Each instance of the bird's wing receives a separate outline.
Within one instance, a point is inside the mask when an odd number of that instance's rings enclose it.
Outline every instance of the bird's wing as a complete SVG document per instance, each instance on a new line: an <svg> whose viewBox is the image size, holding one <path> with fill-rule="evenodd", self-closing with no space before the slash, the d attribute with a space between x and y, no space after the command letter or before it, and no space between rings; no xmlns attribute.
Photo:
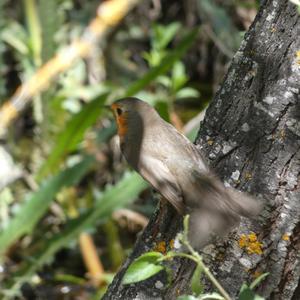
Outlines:
<svg viewBox="0 0 300 300"><path fill-rule="evenodd" d="M154 188L174 206L178 212L182 214L184 211L184 206L181 188L180 188L175 177L168 168L162 161L150 156L148 156L139 162L138 171L144 179L148 181Z"/></svg>
<svg viewBox="0 0 300 300"><path fill-rule="evenodd" d="M174 138L170 141L177 144L173 145L176 149L180 144L184 146L185 150L184 149L185 153L189 153L190 156L194 161L198 168L202 172L209 172L209 168L205 159L200 150L196 146L196 145L191 142L185 135L181 133L174 127L170 124L166 122L164 123L167 128L169 133L171 132L173 137Z"/></svg>

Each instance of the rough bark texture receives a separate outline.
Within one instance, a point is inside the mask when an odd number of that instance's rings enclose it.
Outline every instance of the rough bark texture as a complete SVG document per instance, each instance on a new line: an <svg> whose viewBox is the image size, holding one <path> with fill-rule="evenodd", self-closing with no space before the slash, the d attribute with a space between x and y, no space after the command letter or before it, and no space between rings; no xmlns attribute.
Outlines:
<svg viewBox="0 0 300 300"><path fill-rule="evenodd" d="M269 299L300 299L300 178L300 103L299 99L300 79L300 19L295 6L286 0L268 0L263 3L255 20L234 59L222 86L210 105L196 141L216 172L226 183L257 196L264 204L264 209L258 221L243 220L241 224L222 245L210 246L208 259L211 269L228 292L235 298L242 283L252 281L255 276L264 272L271 273L257 292ZM144 252L154 248L162 241L168 245L181 227L182 220L171 207L166 207L161 212L157 211L138 241L133 252L119 272L103 299L175 299L178 295L189 292L189 282L193 269L191 262L183 259L177 260L172 266L174 279L170 286L166 284L166 275L162 272L149 280L126 286L122 285L121 281L125 271L132 260ZM254 231L262 245L262 254L250 254L238 243L242 234L248 234Z"/></svg>

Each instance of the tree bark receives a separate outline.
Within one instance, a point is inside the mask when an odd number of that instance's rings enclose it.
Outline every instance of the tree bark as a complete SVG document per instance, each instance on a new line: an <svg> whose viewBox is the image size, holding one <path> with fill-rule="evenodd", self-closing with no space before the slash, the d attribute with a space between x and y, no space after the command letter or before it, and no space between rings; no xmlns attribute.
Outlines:
<svg viewBox="0 0 300 300"><path fill-rule="evenodd" d="M269 299L300 299L300 153L300 33L300 19L295 6L287 0L266 0L261 6L257 16L234 58L223 83L208 109L196 142L214 170L225 183L254 195L264 203L264 209L257 221L244 220L225 242L210 247L208 258L210 268L230 295L236 297L243 282L250 282L261 273L269 272L267 279L259 286L258 293ZM114 279L103 299L175 299L179 294L189 293L189 282L194 266L189 260L179 259L172 263L173 279L170 285L167 285L166 273L162 272L148 280L125 286L121 284L124 273L131 262L144 252L158 248L168 247L181 228L182 220L169 205L153 215L147 227L137 242L132 253ZM252 232L257 233L257 249L252 252L243 245L243 233L246 237Z"/></svg>

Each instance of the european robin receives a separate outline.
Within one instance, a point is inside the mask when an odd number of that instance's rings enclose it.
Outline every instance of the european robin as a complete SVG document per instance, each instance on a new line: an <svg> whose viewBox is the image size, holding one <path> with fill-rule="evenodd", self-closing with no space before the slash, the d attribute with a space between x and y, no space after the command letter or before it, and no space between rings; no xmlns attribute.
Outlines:
<svg viewBox="0 0 300 300"><path fill-rule="evenodd" d="M201 248L210 241L211 234L224 235L231 227L239 222L240 216L252 217L258 214L260 206L253 198L232 188L226 188L209 168L196 146L170 124L163 120L152 106L143 101L136 98L126 98L116 101L111 105L117 124L121 150L128 163L166 199L171 203L180 214L189 214L189 239L194 247Z"/></svg>

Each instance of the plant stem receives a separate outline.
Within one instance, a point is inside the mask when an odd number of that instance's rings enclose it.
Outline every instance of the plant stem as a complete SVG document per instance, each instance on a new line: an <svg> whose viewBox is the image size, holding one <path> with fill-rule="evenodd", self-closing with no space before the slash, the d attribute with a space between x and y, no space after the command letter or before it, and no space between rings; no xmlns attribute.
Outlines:
<svg viewBox="0 0 300 300"><path fill-rule="evenodd" d="M211 272L202 261L200 261L198 263L202 268L204 272L209 279L212 283L217 289L223 297L227 300L232 300L228 293L225 290L220 284Z"/></svg>
<svg viewBox="0 0 300 300"><path fill-rule="evenodd" d="M212 283L220 293L225 299L226 300L232 300L228 293L225 290L211 272L207 266L203 263L202 256L196 251L194 249L189 242L188 239L187 232L188 234L188 227L189 215L187 215L184 219L184 231L182 237L182 242L188 249L192 255L184 255L187 257L192 257L192 261L193 259L203 270L206 275Z"/></svg>
<svg viewBox="0 0 300 300"><path fill-rule="evenodd" d="M171 258L178 257L182 257L187 258L194 261L194 262L198 263L198 261L194 256L184 253L170 253L172 254L167 254L167 256L165 256L159 259L159 261L167 260Z"/></svg>

